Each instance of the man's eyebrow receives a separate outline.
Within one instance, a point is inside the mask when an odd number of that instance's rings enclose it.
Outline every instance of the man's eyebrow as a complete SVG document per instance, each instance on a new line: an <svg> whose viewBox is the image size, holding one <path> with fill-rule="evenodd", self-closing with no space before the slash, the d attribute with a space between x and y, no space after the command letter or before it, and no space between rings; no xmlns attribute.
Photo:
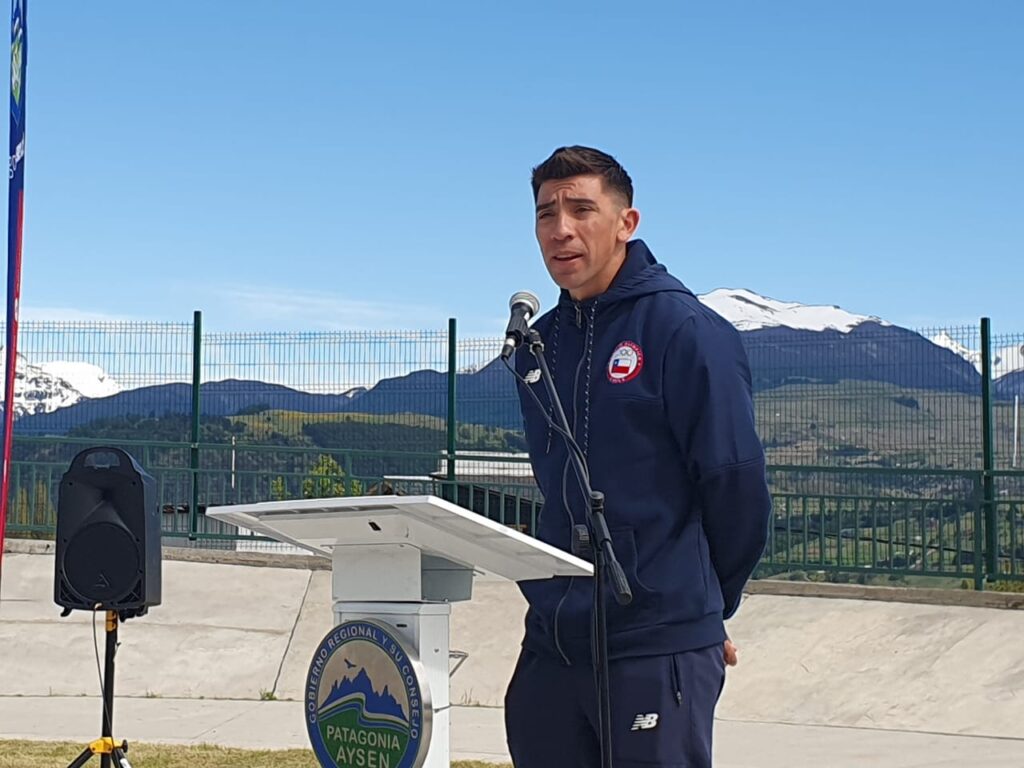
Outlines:
<svg viewBox="0 0 1024 768"><path fill-rule="evenodd" d="M566 202L574 204L582 204L597 205L594 200L587 198L578 198L574 197L572 198L565 198ZM536 210L538 212L550 209L554 207L555 201L553 200L548 202L537 205Z"/></svg>

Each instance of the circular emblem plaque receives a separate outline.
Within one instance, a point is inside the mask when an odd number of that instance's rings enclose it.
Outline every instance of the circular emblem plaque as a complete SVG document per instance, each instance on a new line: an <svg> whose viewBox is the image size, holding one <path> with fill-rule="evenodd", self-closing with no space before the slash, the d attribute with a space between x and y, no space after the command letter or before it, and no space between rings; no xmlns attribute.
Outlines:
<svg viewBox="0 0 1024 768"><path fill-rule="evenodd" d="M355 766L362 768L421 768L429 746L432 715L430 695L420 663L394 628L373 620L361 619L339 624L326 635L314 653L306 679L305 716L308 734L315 754L324 768Z"/></svg>

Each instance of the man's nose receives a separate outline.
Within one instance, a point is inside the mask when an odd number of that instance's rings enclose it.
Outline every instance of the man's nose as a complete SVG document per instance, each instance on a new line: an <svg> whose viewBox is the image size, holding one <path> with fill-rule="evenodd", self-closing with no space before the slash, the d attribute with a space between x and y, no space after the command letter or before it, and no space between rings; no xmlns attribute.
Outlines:
<svg viewBox="0 0 1024 768"><path fill-rule="evenodd" d="M572 237L573 233L569 217L563 214L558 214L552 231L553 237L557 240L564 240Z"/></svg>

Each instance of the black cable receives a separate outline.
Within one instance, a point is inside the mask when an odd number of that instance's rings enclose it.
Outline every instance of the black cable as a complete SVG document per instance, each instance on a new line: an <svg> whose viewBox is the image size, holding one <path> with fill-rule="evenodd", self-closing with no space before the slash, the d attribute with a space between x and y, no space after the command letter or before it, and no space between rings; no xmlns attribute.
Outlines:
<svg viewBox="0 0 1024 768"><path fill-rule="evenodd" d="M595 578L591 625L591 649L598 700L598 715L601 765L610 767L612 763L611 731L610 672L606 632L607 618L604 605L605 567L609 568L617 592L616 598L622 605L631 601L631 592L625 575L611 550L611 543L603 514L604 495L593 491L586 457L566 424L566 430L556 424L528 383L504 359L505 365L525 387L543 414L548 426L562 436L573 459L580 488L590 507L587 529L591 530L591 546ZM567 422L555 385L542 354L536 354L552 406L556 408L560 420ZM541 349L539 335L533 342ZM577 367L576 382L580 373ZM607 542L608 552L603 549Z"/></svg>
<svg viewBox="0 0 1024 768"><path fill-rule="evenodd" d="M505 365L531 396L543 415L548 426L562 436L566 441L568 447L578 459L586 480L586 485L590 484L589 471L585 456L572 435L555 422L551 417L541 401L530 385L509 363L507 359L502 359ZM577 473L577 477L581 482L581 489L586 494L586 489Z"/></svg>
<svg viewBox="0 0 1024 768"><path fill-rule="evenodd" d="M105 693L105 685L98 647L98 639L96 627L96 616L101 604L96 604L93 610L93 615L92 624L94 644L95 657L97 665L97 669L100 686L101 700L103 704L103 712L108 723L112 722L111 714L108 708Z"/></svg>

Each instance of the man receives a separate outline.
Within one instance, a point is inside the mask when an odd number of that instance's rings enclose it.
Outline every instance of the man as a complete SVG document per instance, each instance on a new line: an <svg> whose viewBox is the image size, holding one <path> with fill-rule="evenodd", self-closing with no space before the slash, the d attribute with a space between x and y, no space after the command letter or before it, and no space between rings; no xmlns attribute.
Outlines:
<svg viewBox="0 0 1024 768"><path fill-rule="evenodd" d="M588 463L592 487L606 495L606 516L616 553L634 595L631 604L621 607L607 590L607 618L614 767L711 767L713 717L728 664L736 661L723 624L739 606L742 589L763 552L771 509L762 446L756 432L748 362L737 331L667 272L641 240L633 239L640 221L629 176L612 156L587 147L562 147L533 171L537 239L549 274L561 291L557 306L536 320L566 416ZM593 579L558 578L520 583L529 605L522 651L505 699L508 744L516 768L595 768L600 765L598 702L592 656ZM570 551L572 526L585 523L588 510L563 440L525 388L530 386L552 416L543 383L530 376L518 384L529 454L545 502L536 533L541 540ZM538 365L525 345L516 352L516 371L523 377Z"/></svg>

